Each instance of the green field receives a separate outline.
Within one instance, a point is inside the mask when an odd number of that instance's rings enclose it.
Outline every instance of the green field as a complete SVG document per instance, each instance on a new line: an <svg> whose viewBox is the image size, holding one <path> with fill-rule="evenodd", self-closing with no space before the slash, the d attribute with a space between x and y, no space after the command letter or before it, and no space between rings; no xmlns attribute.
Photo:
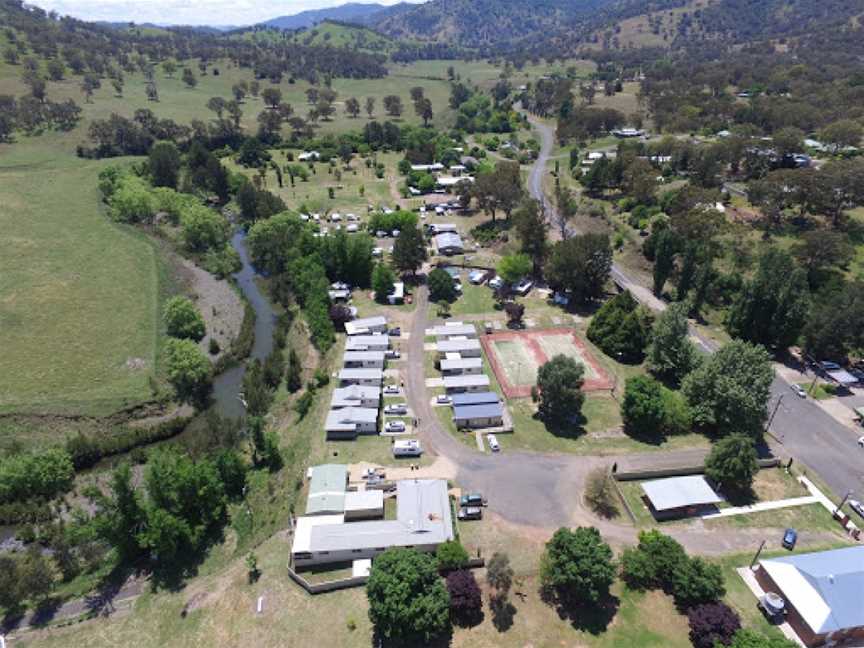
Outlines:
<svg viewBox="0 0 864 648"><path fill-rule="evenodd" d="M110 162L84 161L55 150L49 136L0 147L0 226L3 230L0 257L0 347L5 357L0 375L0 412L15 411L105 413L149 397L148 379L155 370L158 326L159 262L155 248L138 232L112 224L101 209L97 185L98 172Z"/></svg>

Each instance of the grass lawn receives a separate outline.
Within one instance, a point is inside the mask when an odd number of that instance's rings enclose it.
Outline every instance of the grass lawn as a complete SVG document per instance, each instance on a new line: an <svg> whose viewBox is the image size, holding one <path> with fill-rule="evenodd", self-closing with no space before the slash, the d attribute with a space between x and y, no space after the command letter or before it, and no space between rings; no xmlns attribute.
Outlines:
<svg viewBox="0 0 864 648"><path fill-rule="evenodd" d="M47 135L0 147L0 226L4 232L0 251L0 347L4 352L4 371L0 373L0 412L23 411L100 415L145 400L151 395L148 380L156 372L161 262L155 248L141 233L111 223L101 207L97 183L99 170L122 161L91 161L78 159L55 149L54 136Z"/></svg>
<svg viewBox="0 0 864 648"><path fill-rule="evenodd" d="M451 316L456 317L467 315L478 315L487 314L494 315L493 319L500 317L501 311L495 310L495 301L493 296L493 292L487 285L474 285L467 281L467 277L465 277L462 283L463 287L462 295L451 305Z"/></svg>

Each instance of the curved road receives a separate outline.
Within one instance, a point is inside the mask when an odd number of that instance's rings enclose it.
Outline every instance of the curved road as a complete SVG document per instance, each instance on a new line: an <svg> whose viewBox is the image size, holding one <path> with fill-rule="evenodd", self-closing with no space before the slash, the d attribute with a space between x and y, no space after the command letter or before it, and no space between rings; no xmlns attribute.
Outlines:
<svg viewBox="0 0 864 648"><path fill-rule="evenodd" d="M810 399L801 399L791 391L789 383L778 375L772 386L772 400L770 406L772 410L780 403L770 429L771 433L782 445L784 452L802 461L820 476L839 498L851 491L864 500L864 452L857 445L858 433L837 421ZM552 127L529 116L530 122L541 138L541 150L529 177L529 190L532 196L544 204L549 214L554 214L555 209L543 191L543 181L547 164L556 143ZM612 278L621 288L629 290L639 302L655 311L665 310L667 304L656 297L649 289L633 280L618 264L613 264ZM710 353L717 349L717 345L700 334L696 328L691 326L691 335L703 350Z"/></svg>

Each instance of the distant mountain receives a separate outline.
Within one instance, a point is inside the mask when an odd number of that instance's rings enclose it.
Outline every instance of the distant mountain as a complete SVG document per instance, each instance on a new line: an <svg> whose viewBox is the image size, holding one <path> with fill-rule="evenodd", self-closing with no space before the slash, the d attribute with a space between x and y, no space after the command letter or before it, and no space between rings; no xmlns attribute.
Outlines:
<svg viewBox="0 0 864 648"><path fill-rule="evenodd" d="M348 3L339 6L317 10L308 10L296 14L277 17L262 23L264 25L284 29L292 30L311 27L326 20L333 20L343 22L351 22L365 25L370 23L369 19L387 16L394 10L394 6L387 6L375 3ZM403 5L395 5L396 11Z"/></svg>

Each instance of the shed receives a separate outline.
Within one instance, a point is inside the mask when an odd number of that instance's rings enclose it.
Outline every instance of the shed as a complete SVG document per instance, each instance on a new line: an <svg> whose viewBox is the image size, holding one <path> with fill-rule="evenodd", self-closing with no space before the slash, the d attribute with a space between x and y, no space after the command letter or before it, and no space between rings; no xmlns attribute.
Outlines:
<svg viewBox="0 0 864 648"><path fill-rule="evenodd" d="M691 476L674 477L643 482L644 499L655 518L660 519L666 519L696 515L707 510L714 510L716 504L723 501L700 474Z"/></svg>

